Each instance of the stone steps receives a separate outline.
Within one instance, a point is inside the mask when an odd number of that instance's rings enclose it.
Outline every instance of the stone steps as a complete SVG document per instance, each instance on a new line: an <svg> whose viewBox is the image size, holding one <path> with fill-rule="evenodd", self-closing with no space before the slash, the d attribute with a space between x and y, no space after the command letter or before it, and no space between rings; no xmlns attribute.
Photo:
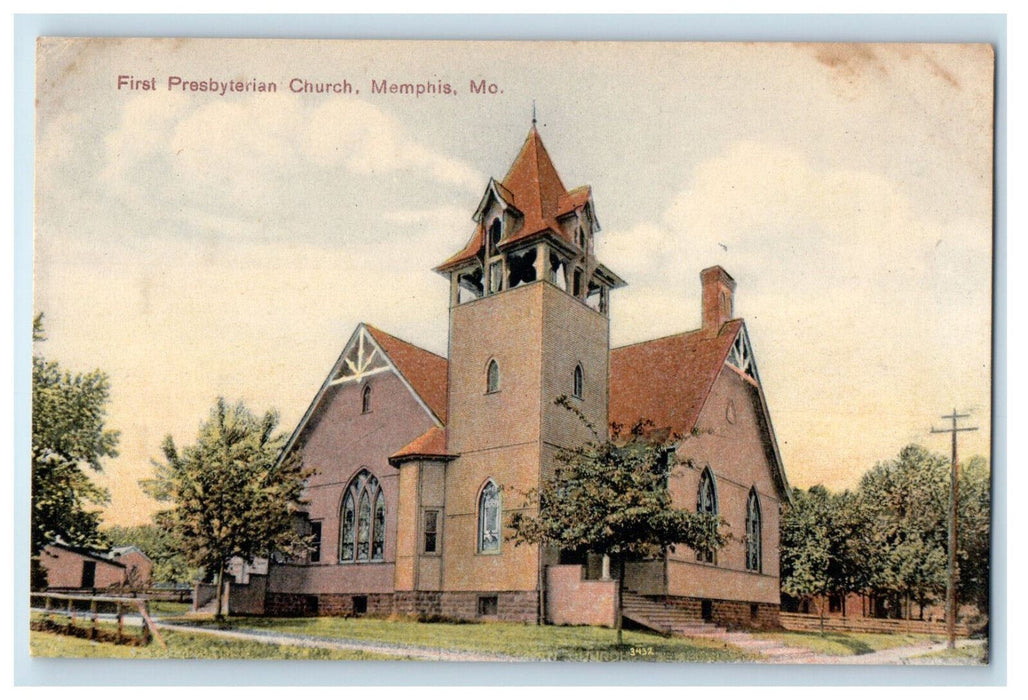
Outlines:
<svg viewBox="0 0 1028 700"><path fill-rule="evenodd" d="M729 631L703 619L688 610L668 605L657 599L649 598L626 591L623 597L623 616L634 622L666 635L711 639L724 642L763 658L764 662L789 664L810 662L817 655L805 648L787 646L775 641L756 637L745 632Z"/></svg>

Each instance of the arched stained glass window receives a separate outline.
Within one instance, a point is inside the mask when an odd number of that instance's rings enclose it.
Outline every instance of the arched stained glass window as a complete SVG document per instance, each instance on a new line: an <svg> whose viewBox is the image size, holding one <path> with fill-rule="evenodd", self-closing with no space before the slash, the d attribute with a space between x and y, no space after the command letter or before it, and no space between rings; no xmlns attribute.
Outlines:
<svg viewBox="0 0 1028 700"><path fill-rule="evenodd" d="M762 572L762 526L759 499L754 487L750 492L747 506L746 529L746 561L747 571Z"/></svg>
<svg viewBox="0 0 1028 700"><path fill-rule="evenodd" d="M478 507L479 535L478 550L482 553L491 553L500 551L501 519L501 505L499 488L491 478L482 489L479 499Z"/></svg>
<svg viewBox="0 0 1028 700"><path fill-rule="evenodd" d="M385 529L385 498L378 480L366 470L361 470L350 483L344 497L341 512L339 558L341 562L366 561L381 561L384 557Z"/></svg>
<svg viewBox="0 0 1028 700"><path fill-rule="evenodd" d="M716 485L711 470L707 466L701 475L697 496L697 512L716 516L718 512ZM701 549L696 552L697 560L710 563L715 563L715 551L708 549Z"/></svg>
<svg viewBox="0 0 1028 700"><path fill-rule="evenodd" d="M500 387L500 372L498 364L495 359L489 361L487 372L487 393L499 391Z"/></svg>
<svg viewBox="0 0 1028 700"><path fill-rule="evenodd" d="M583 397L584 381L582 366L580 364L575 367L573 378L573 396L580 399Z"/></svg>

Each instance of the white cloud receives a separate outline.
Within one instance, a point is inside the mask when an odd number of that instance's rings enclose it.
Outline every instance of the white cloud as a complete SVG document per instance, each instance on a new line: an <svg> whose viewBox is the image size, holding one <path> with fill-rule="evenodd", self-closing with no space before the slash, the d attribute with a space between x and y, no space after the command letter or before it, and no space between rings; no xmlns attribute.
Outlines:
<svg viewBox="0 0 1028 700"><path fill-rule="evenodd" d="M787 465L800 483L843 484L858 463L868 467L913 439L922 439L924 424L940 409L975 406L977 420L988 423L991 230L987 209L953 221L939 221L916 215L900 184L866 171L816 168L796 149L743 141L699 165L664 211L628 230L610 232L598 254L630 283L613 300L612 331L616 345L697 327L699 320L699 269L721 263L737 280L736 312L747 319L771 406L791 407L775 417L780 440L803 445L801 453L783 445ZM850 445L846 456L824 465L811 458L820 450L838 455L838 444ZM875 434L856 439L853 434L872 415L879 417Z"/></svg>

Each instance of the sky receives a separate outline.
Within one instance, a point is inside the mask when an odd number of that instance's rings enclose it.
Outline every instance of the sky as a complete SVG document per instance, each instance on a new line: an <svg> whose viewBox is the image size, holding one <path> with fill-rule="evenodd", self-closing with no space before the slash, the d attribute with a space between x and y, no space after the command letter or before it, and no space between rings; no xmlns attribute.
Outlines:
<svg viewBox="0 0 1028 700"><path fill-rule="evenodd" d="M979 431L961 434L961 454L988 454L990 435L993 57L989 47L970 45L491 43L89 39L45 41L37 56L36 192L34 309L44 313L48 340L35 350L77 372L100 367L111 376L110 426L122 432L118 455L97 479L112 492L106 523L145 523L155 506L139 489L166 434L188 445L217 396L244 400L253 410L277 409L287 432L298 422L354 328L361 320L443 355L446 349L448 282L430 269L464 246L473 229L472 215L490 177L502 179L529 130L534 99L540 134L567 188L590 184L600 224L597 257L629 283L612 294L611 344L621 345L699 327L701 269L719 263L736 279L735 312L746 321L788 478L794 486L853 487L863 472L913 441L948 454L949 437L928 434L952 408L969 414ZM275 82L277 93L189 91L167 85L172 76L193 80ZM351 94L290 92L291 80L348 84ZM380 82L432 85L437 91L416 96L372 90ZM119 75L152 82L152 90L118 88ZM485 80L496 92L473 93L469 84Z"/></svg>

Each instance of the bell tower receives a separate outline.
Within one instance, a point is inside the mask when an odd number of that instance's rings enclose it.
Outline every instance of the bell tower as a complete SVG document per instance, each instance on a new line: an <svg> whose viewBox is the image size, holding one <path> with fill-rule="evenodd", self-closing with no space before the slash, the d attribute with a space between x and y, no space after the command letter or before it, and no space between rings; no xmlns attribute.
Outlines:
<svg viewBox="0 0 1028 700"><path fill-rule="evenodd" d="M507 541L506 516L524 504L523 493L535 487L555 466L554 457L559 448L575 446L593 437L577 416L554 403L563 394L602 433L607 425L608 401L610 291L626 283L596 259L594 241L600 229L589 186L566 190L534 124L503 180L490 179L473 215L474 231L464 248L435 269L450 280L449 358L447 452L458 457L446 466L446 545L443 553L444 591L491 600L495 591L498 616L518 618L509 606L541 605L543 567L552 555ZM492 533L495 496L490 483L499 487L499 507L503 515L498 542Z"/></svg>

